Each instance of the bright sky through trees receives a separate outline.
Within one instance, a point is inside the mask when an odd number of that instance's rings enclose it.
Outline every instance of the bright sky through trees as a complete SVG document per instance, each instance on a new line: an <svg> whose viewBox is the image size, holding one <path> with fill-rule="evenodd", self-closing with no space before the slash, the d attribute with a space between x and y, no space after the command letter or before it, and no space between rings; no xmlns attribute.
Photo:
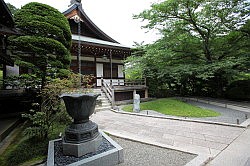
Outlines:
<svg viewBox="0 0 250 166"><path fill-rule="evenodd" d="M144 10L150 7L153 2L157 2L160 0L104 0L106 1L100 0L82 0L83 8L87 14L97 26L107 34L122 44L129 46L133 45L135 41L139 43L143 41L146 43L151 43L157 39L156 31L152 31L145 33L147 31L140 28L143 24L140 20L135 20L132 18L133 14L138 14ZM46 0L3 0L7 3L10 3L16 7L19 8L24 5L30 2L34 1L42 3L47 4L57 9L62 12L68 9L68 5L70 4L70 0L59 0L61 1L55 0L56 1Z"/></svg>

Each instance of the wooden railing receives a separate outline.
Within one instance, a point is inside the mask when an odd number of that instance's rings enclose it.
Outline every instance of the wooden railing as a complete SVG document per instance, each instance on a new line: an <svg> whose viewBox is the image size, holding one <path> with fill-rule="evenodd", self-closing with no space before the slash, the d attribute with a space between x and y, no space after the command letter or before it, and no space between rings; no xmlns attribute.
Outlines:
<svg viewBox="0 0 250 166"><path fill-rule="evenodd" d="M115 103L114 88L113 89L112 84L109 83L103 79L101 79L101 84L102 90L105 94L110 102L112 106L112 108L114 107Z"/></svg>
<svg viewBox="0 0 250 166"><path fill-rule="evenodd" d="M128 80L130 79L111 79L113 80L107 79L103 79L103 81L105 81L108 85L110 84L115 87L116 86L146 86L146 79Z"/></svg>
<svg viewBox="0 0 250 166"><path fill-rule="evenodd" d="M124 84L126 86L146 86L146 78L142 79L132 80L125 79Z"/></svg>
<svg viewBox="0 0 250 166"><path fill-rule="evenodd" d="M103 91L110 102L112 106L113 109L115 105L115 88L113 87L118 86L128 87L139 86L146 86L146 79L130 80L118 80L118 82L114 82L113 80L107 81L106 79L105 81L102 77L101 81L101 85L102 91ZM147 98L148 97L147 90L146 88L145 94L145 98Z"/></svg>

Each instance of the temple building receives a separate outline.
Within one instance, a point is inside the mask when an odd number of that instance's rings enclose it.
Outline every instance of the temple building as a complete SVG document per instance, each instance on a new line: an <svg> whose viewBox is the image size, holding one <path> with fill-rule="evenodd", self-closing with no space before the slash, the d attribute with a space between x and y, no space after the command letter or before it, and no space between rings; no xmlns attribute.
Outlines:
<svg viewBox="0 0 250 166"><path fill-rule="evenodd" d="M87 74L91 74L95 76L96 80L96 85L97 87L101 86L101 77L105 80L110 83L112 80L112 85L123 85L124 83L125 76L123 71L124 67L124 59L131 55L131 49L121 44L106 34L94 24L84 11L82 8L82 5L80 1L74 1L68 10L63 13L69 22L72 34L72 45L71 52L72 56L71 69L75 72L80 72L84 75Z"/></svg>
<svg viewBox="0 0 250 166"><path fill-rule="evenodd" d="M7 6L3 0L0 0L0 9L1 13L0 18L0 66L2 71L3 69L3 77L7 76L6 75L6 68L11 67L9 66L14 66L14 62L7 53L7 40L8 36L18 34L17 30L15 28L13 19L12 15Z"/></svg>
<svg viewBox="0 0 250 166"><path fill-rule="evenodd" d="M96 77L95 87L101 87L106 96L109 100L113 107L118 104L122 104L123 102L132 101L134 94L140 94L142 99L148 99L148 91L145 78L141 80L131 81L125 80L124 67L124 61L127 57L131 55L131 48L125 46L113 39L96 26L87 15L82 8L81 0L71 0L71 5L68 10L63 13L67 19L68 19L72 34L72 45L71 52L72 56L71 69L76 73L80 73L84 75L92 75Z"/></svg>

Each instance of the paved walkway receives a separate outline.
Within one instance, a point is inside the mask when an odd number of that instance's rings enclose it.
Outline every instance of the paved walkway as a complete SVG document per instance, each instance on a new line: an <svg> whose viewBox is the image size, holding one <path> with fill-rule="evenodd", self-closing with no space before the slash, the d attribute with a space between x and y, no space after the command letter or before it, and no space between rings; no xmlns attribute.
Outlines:
<svg viewBox="0 0 250 166"><path fill-rule="evenodd" d="M179 150L196 154L200 155L189 164L192 165L198 165L207 160L211 157L211 158L215 157L219 154L225 149L245 131L246 129L242 128L226 126L210 124L206 124L193 122L189 122L176 120L162 119L146 117L130 115L122 114L115 113L110 111L103 111L93 115L92 120L99 124L99 128L114 135L123 137L160 146Z"/></svg>
<svg viewBox="0 0 250 166"><path fill-rule="evenodd" d="M245 131L235 140L223 151L213 160L207 165L210 166L250 166L250 128L249 128Z"/></svg>

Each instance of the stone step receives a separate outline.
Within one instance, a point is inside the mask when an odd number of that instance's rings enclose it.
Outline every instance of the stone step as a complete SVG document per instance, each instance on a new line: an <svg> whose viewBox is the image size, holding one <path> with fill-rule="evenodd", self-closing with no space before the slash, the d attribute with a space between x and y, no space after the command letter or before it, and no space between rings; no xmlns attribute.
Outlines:
<svg viewBox="0 0 250 166"><path fill-rule="evenodd" d="M94 93L103 93L102 90L93 90Z"/></svg>
<svg viewBox="0 0 250 166"><path fill-rule="evenodd" d="M95 113L96 112L106 110L110 110L111 108L111 104L106 96L107 95L103 92L102 91L101 89L93 89L93 93L101 94L102 95L98 97L98 100L102 100L101 101L102 104L100 105L96 105Z"/></svg>
<svg viewBox="0 0 250 166"><path fill-rule="evenodd" d="M110 102L109 101L106 97L100 97L102 98L97 98L98 101L106 102Z"/></svg>
<svg viewBox="0 0 250 166"><path fill-rule="evenodd" d="M100 100L104 99L108 99L107 98L106 96L100 96L96 99L102 99Z"/></svg>
<svg viewBox="0 0 250 166"><path fill-rule="evenodd" d="M96 108L106 107L110 107L112 105L108 103L107 104L97 105L96 104Z"/></svg>
<svg viewBox="0 0 250 166"><path fill-rule="evenodd" d="M96 107L95 112L107 110L111 110L111 106L108 106L104 107Z"/></svg>
<svg viewBox="0 0 250 166"><path fill-rule="evenodd" d="M106 102L101 101L103 102L95 104L98 105L110 105L111 103L106 101Z"/></svg>
<svg viewBox="0 0 250 166"><path fill-rule="evenodd" d="M101 91L93 91L93 93L101 94L105 94Z"/></svg>
<svg viewBox="0 0 250 166"><path fill-rule="evenodd" d="M111 102L107 99L101 99L102 103L106 103L105 102L109 103Z"/></svg>
<svg viewBox="0 0 250 166"><path fill-rule="evenodd" d="M102 103L102 106L111 106L111 104L109 103Z"/></svg>
<svg viewBox="0 0 250 166"><path fill-rule="evenodd" d="M111 102L107 99L101 99L98 101L102 101L100 102L104 103L107 102L105 103L109 103Z"/></svg>

